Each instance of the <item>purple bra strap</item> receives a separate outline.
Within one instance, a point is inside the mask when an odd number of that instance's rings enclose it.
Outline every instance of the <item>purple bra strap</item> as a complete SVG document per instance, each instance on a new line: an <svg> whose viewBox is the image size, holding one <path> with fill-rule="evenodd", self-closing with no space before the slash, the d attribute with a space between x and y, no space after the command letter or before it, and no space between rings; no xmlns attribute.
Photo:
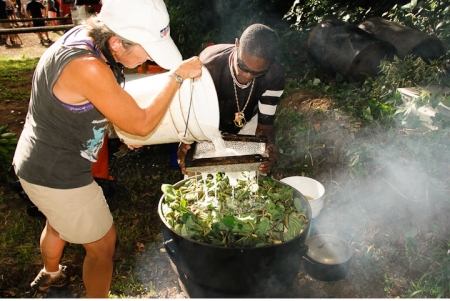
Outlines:
<svg viewBox="0 0 450 301"><path fill-rule="evenodd" d="M84 39L78 40L74 40L70 41L69 38L73 37L70 35L68 36L67 36L63 43L63 45L70 46L77 46L84 45L90 47L96 56L101 57L101 54L96 45L93 44L90 40ZM74 33L81 30L81 28L74 28L72 33Z"/></svg>

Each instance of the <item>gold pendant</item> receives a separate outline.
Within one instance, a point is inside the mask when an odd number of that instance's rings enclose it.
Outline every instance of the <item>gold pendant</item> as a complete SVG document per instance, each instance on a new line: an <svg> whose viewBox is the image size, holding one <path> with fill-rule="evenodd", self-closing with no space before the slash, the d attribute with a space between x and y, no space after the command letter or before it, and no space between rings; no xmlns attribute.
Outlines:
<svg viewBox="0 0 450 301"><path fill-rule="evenodd" d="M241 128L245 126L246 125L246 121L245 116L243 113L244 112L236 112L235 115L234 123L237 127Z"/></svg>

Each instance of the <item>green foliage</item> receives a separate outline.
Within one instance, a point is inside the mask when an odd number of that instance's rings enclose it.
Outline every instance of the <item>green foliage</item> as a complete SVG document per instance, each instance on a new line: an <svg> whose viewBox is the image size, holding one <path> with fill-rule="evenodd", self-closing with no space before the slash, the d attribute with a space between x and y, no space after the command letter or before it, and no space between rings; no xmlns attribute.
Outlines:
<svg viewBox="0 0 450 301"><path fill-rule="evenodd" d="M277 168L283 169L288 168L302 170L310 163L310 152L313 147L314 143L313 141L314 131L311 125L306 122L305 118L296 112L289 109L282 109L277 113L277 117L275 122L276 132L276 143L279 153L279 157L276 162Z"/></svg>
<svg viewBox="0 0 450 301"><path fill-rule="evenodd" d="M307 218L299 200L295 200L292 188L286 184L281 187L270 177L266 177L259 181L250 172L243 172L233 181L225 174L210 175L206 178L189 179L177 188L165 183L161 188L165 195L161 211L168 225L176 232L185 237L208 244L229 247L257 247L268 246L290 240L301 234L307 224Z"/></svg>
<svg viewBox="0 0 450 301"><path fill-rule="evenodd" d="M223 43L234 43L235 39L240 37L245 28L254 23L262 23L271 27L281 35L288 29L289 25L286 21L282 21L283 16L288 8L288 4L283 1L267 0L214 0L210 1L198 0L185 1L179 0L165 0L170 15L171 23L171 35L179 48L184 58L199 54L205 47L207 42L211 42L216 44Z"/></svg>
<svg viewBox="0 0 450 301"><path fill-rule="evenodd" d="M447 0L441 0L425 1L411 0L411 2L402 6L398 5L393 6L389 11L385 12L382 16L392 21L424 31L437 37L444 42L444 44L448 45L450 41L450 7Z"/></svg>
<svg viewBox="0 0 450 301"><path fill-rule="evenodd" d="M420 58L416 58L408 56L403 59L395 58L393 62L383 61L380 66L382 76L374 77L368 77L364 83L352 83L344 82L339 78L327 82L323 82L319 79L303 78L301 82L303 89L324 95L329 95L336 100L336 106L346 112L352 117L357 119L364 124L375 121L389 126L392 124L394 116L398 118L400 115L409 118L411 122L415 118L409 114L411 110L399 108L404 111L398 111L398 106L402 103L401 96L397 91L398 88L405 87L427 87L436 85L444 87L450 87L450 77L448 73L447 63L448 59L446 57L426 63ZM424 97L417 99L418 108L427 104L435 107L444 98L443 95L424 95Z"/></svg>
<svg viewBox="0 0 450 301"><path fill-rule="evenodd" d="M450 32L450 9L446 0L420 1L416 0L406 1L399 0L395 1L386 0L376 1L336 0L306 0L304 1L296 0L286 14L284 18L294 21L293 27L300 31L312 29L317 24L321 22L324 18L333 17L350 23L357 24L370 17L377 16L383 17L392 21L436 35L440 39L445 41L449 38Z"/></svg>
<svg viewBox="0 0 450 301"><path fill-rule="evenodd" d="M375 97L380 100L386 100L394 95L399 87L416 87L420 86L424 87L433 85L450 86L450 79L446 66L446 59L444 58L432 61L428 64L424 62L421 58L415 58L411 55L403 59L395 58L393 62L383 61L380 66L382 76L370 79L368 83L372 88L369 94L370 97Z"/></svg>
<svg viewBox="0 0 450 301"><path fill-rule="evenodd" d="M410 281L410 293L408 297L422 298L426 297L437 298L443 297L449 294L450 290L449 281L450 283L450 258L449 253L450 243L446 243L446 247L436 247L430 257L428 257L428 263L430 267L428 271L420 277L419 281Z"/></svg>
<svg viewBox="0 0 450 301"><path fill-rule="evenodd" d="M0 57L0 90L1 100L4 102L8 102L19 101L28 102L30 95L30 90L29 86L30 78L23 76L24 74L28 74L29 71L34 69L37 63L37 59L13 59L6 57Z"/></svg>
<svg viewBox="0 0 450 301"><path fill-rule="evenodd" d="M232 43L249 24L259 22L272 26L277 32L281 40L279 54L288 74L284 98L299 91L333 99L333 109L310 116L291 107L280 105L276 120L277 138L280 154L274 169L297 174L316 175L322 161L331 159L322 153L326 128L315 129L312 121L327 117L334 118L338 113L362 127L348 134L350 142L335 146L337 153L341 153L345 163L344 167L353 183L367 179L377 171L400 161L406 166L417 163L425 174L424 185L444 194L448 191L448 159L450 155L450 144L448 125L443 124L434 132L404 131L393 123L393 118L400 118L404 126L415 129L420 123L407 107L397 108L401 101L397 88L434 85L449 86L448 56L427 64L421 60L409 57L381 63L382 76L367 79L364 83L346 83L338 76L329 80L306 65L299 65L306 55L298 45L305 43L310 29L327 16L332 16L354 23L373 15L377 15L434 34L449 46L449 9L447 1L416 1L394 4L390 1L350 1L312 0L296 1L285 10L286 1L266 0L240 1L236 0L190 1L166 0L171 17L172 36L184 56L197 55L207 42ZM177 182L181 176L179 171L170 171L160 163L145 165L146 158L134 159L145 156L144 149L135 151L120 159L114 158L110 165L121 188L114 200L110 203L119 234L118 251L125 255L116 261L111 297L126 297L147 290L137 277L134 266L136 259L143 256L136 246L139 242L161 241L160 230L150 228L148 221L158 219L155 206L160 196L159 184ZM418 243L423 237L410 232L405 239L403 260L416 260L419 256L428 266L424 269L410 270L405 277L407 283L401 290L405 297L449 297L450 264L448 252L449 242L426 241L426 246L435 245L434 251L417 255L420 250ZM35 263L39 250L37 243L30 245L43 227L42 222L29 222L24 212L12 212L13 218L4 221L17 220L9 230L4 232L2 244L10 252L3 256L6 262L12 258L24 258L15 265L24 268ZM0 57L0 79L13 83L24 83L28 80L20 76L20 72L35 67L36 60L11 60ZM416 105L430 105L434 108L440 99L437 95L424 94L416 100ZM393 274L383 274L386 292L399 288ZM16 92L8 84L8 90L1 87L2 99L15 99ZM416 193L417 187L411 184L407 191L423 202L425 192ZM65 256L71 260L71 253L82 253L81 248L71 252L71 246L67 246ZM383 248L372 248L370 252L359 252L362 259ZM222 225L233 227L238 224L235 220L224 219ZM258 230L262 233L266 225L263 219ZM382 259L377 257L371 263L381 265ZM141 172L150 170L155 172L147 176ZM345 186L334 177L335 185ZM377 134L374 129L379 125L383 126ZM295 30L288 27L295 20ZM436 115L436 122L443 120ZM27 283L21 291L26 291ZM20 97L28 100L25 94Z"/></svg>
<svg viewBox="0 0 450 301"><path fill-rule="evenodd" d="M368 175L368 170L367 172L366 164L370 163L372 154L372 148L364 144L362 144L354 148L349 149L346 154L346 156L348 159L348 172L351 179L354 179L358 177L363 178Z"/></svg>
<svg viewBox="0 0 450 301"><path fill-rule="evenodd" d="M32 59L28 58L16 59L11 59L13 58L6 56L2 56L4 57L0 57L0 77L2 78L7 77L14 76L12 73L8 72L8 74L4 73L11 70L11 69L15 71L24 71L32 69L36 66L38 59L34 58ZM15 79L21 78L16 75Z"/></svg>
<svg viewBox="0 0 450 301"><path fill-rule="evenodd" d="M450 43L450 8L447 0L420 1L416 0L406 1L364 1L342 0L306 0L304 1L296 0L283 18L293 23L292 27L307 36L315 26L326 18L331 17L353 24L358 24L368 18L375 16L379 16L406 26L417 29L434 36L441 40L448 50Z"/></svg>
<svg viewBox="0 0 450 301"><path fill-rule="evenodd" d="M183 56L185 58L197 55L205 48L205 44L213 41L215 35L217 35L217 26L218 16L214 9L213 2L209 1L194 0L190 1L174 0L166 0L166 5L167 5L170 17L171 35Z"/></svg>
<svg viewBox="0 0 450 301"><path fill-rule="evenodd" d="M326 18L332 17L338 19L354 24L359 23L368 17L375 15L381 15L386 9L390 8L393 2L401 2L399 1L391 1L387 0L377 1L338 0L307 0L303 1L299 0L295 0L289 11L285 15L285 19L294 21L293 26L296 29L300 31L308 31Z"/></svg>
<svg viewBox="0 0 450 301"><path fill-rule="evenodd" d="M1 177L3 177L12 170L12 161L15 150L17 145L18 139L15 133L13 133L9 130L7 125L5 125L0 127L0 173Z"/></svg>
<svg viewBox="0 0 450 301"><path fill-rule="evenodd" d="M410 103L402 104L401 95L397 91L398 88L407 87L417 87L426 88L432 86L448 87L450 84L450 79L446 65L447 58L443 58L433 61L428 64L424 62L421 58L416 58L408 56L403 59L395 58L393 62L383 61L380 66L383 75L375 78L368 79L364 84L367 91L367 99L375 103L380 107L390 108L389 118L394 117L399 124L408 127L417 128L420 123L418 116L411 113L420 108L427 105L435 108L441 100L445 99L443 94L436 93L432 95L425 93L418 98L412 99ZM436 123L445 126L438 114L435 118Z"/></svg>

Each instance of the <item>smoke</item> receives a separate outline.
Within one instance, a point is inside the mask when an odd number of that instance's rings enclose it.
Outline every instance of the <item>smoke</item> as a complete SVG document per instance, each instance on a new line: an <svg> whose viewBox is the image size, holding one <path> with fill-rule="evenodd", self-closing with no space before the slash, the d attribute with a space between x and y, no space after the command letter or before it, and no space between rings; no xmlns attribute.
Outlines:
<svg viewBox="0 0 450 301"><path fill-rule="evenodd" d="M423 162L419 162L417 157L412 151L405 149L405 145L399 143L395 145L388 145L375 136L372 141L358 141L365 144L367 149L371 150L369 159L363 167L367 169L367 175L357 174L354 180L349 180L348 170L333 175L333 186L327 186L331 193L337 193L328 199L329 209L326 214L332 214L332 209L338 211L334 214L345 216L342 222L332 224L335 231L343 231L346 236L355 236L342 229L357 229L365 225L357 223L361 216L365 216L364 223L373 219L386 224L395 224L399 215L406 215L412 218L423 214L427 211L432 211L438 196L433 182L431 171ZM427 228L427 224L419 224L419 228ZM321 220L325 225L325 216Z"/></svg>
<svg viewBox="0 0 450 301"><path fill-rule="evenodd" d="M375 282L382 283L381 275L390 274L404 280L414 272L419 276L413 280L417 281L427 270L426 260L421 255L430 255L435 247L449 237L444 233L448 233L448 199L443 191L437 176L442 171L448 170L448 164L439 158L448 158L446 148L433 145L429 135L401 135L399 129L396 137L386 138L386 134L368 134L369 138L356 138L355 143L363 146L367 152L359 166L360 173L354 174L353 180L349 176L349 170L345 169L331 174L319 175L326 189L325 196L325 205L318 217L314 219L311 235L330 234L338 236L347 242L354 254L348 281L351 285L366 285L368 291L374 290ZM442 181L449 178L442 175Z"/></svg>

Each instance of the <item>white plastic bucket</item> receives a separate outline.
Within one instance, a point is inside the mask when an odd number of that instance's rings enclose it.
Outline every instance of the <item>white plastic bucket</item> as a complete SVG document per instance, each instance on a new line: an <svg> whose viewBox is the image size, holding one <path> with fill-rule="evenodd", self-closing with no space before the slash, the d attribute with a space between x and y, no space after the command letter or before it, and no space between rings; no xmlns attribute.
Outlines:
<svg viewBox="0 0 450 301"><path fill-rule="evenodd" d="M114 126L117 135L126 145L149 145L170 143L183 141L188 144L201 141L210 141L211 131L216 130L218 133L219 123L219 111L217 95L213 81L207 69L203 67L201 77L193 80L189 79L184 80L184 81L172 100L169 109L155 130L146 136L139 136L130 134ZM147 106L167 81L168 72L154 75L142 74L126 74L125 90L135 99L139 106L143 108Z"/></svg>
<svg viewBox="0 0 450 301"><path fill-rule="evenodd" d="M288 177L280 180L280 181L289 185L300 192L306 197L313 198L309 201L312 211L312 219L318 216L320 212L323 207L325 189L323 185L318 181L314 179L306 177L300 176L291 176L293 177Z"/></svg>

